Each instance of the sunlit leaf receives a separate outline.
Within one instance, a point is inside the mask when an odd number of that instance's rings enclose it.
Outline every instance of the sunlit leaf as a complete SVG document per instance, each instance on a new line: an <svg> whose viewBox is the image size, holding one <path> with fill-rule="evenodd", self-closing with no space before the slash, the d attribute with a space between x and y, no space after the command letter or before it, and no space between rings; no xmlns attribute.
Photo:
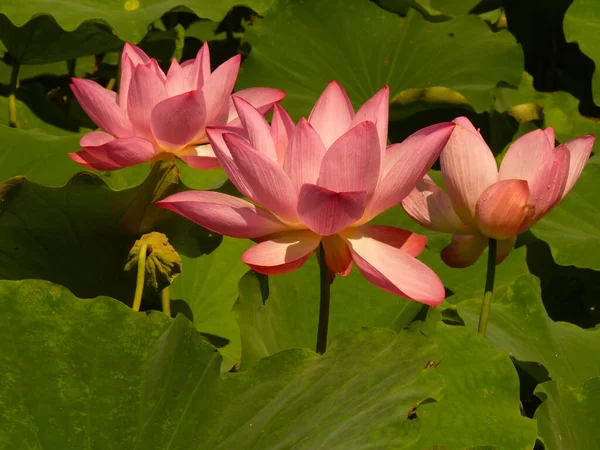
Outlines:
<svg viewBox="0 0 600 450"><path fill-rule="evenodd" d="M368 0L315 2L308 0L288 2L282 0L277 3L265 17L247 30L245 37L253 47L241 70L238 87L261 86L268 80L270 85L285 90L288 94L283 103L295 119L308 115L314 103L328 82L335 79L346 89L356 107L388 83L392 100L405 89L441 86L454 89L467 98L471 105L478 111L489 108L492 100L492 90L500 80L517 85L522 71L522 50L508 32L493 33L485 23L476 16L461 16L449 21L437 23L428 22L412 10L405 19L384 10Z"/></svg>
<svg viewBox="0 0 600 450"><path fill-rule="evenodd" d="M555 322L547 316L540 293L539 282L533 275L522 275L506 288L496 290L493 298L486 339L494 346L519 361L530 361L540 363L548 370L549 376L553 381L551 385L542 384L538 389L546 394L548 404L540 413L545 426L540 426L539 433L543 440L550 442L559 442L559 435L564 435L563 440L569 434L574 436L587 433L583 428L587 424L579 422L580 413L577 409L565 410L556 406L561 404L577 408L576 403L572 401L573 391L579 389L588 379L600 376L600 328L587 330L565 322ZM476 328L480 309L480 299L467 299L458 305L458 312L468 325ZM576 440L560 448L586 448L575 444ZM546 425L551 422L560 423L560 427Z"/></svg>
<svg viewBox="0 0 600 450"><path fill-rule="evenodd" d="M90 0L78 1L60 0L49 3L45 0L33 0L26 3L16 3L9 0L0 0L0 9L15 25L20 26L27 22L33 15L42 14L51 14L60 26L67 31L71 31L77 28L83 21L100 20L110 25L120 39L135 43L139 42L146 33L149 24L157 20L165 13L174 8L182 6L201 17L217 22L221 21L232 7L239 5L248 6L258 13L263 15L269 8L274 0L248 0L241 2L237 0L203 1L191 1L183 2L175 0Z"/></svg>
<svg viewBox="0 0 600 450"><path fill-rule="evenodd" d="M220 356L182 315L173 321L158 313L135 313L113 299L103 298L84 300L76 298L65 289L42 281L0 282L0 339L9 346L0 354L0 369L5 377L0 389L3 407L0 411L0 444L7 448L49 448L184 449L193 448L210 450L272 448L314 449L323 446L330 448L405 448L419 437L420 420L408 420L409 412L424 402L439 398L444 387L443 378L434 370L422 370L429 360L438 360L441 356L432 340L420 332L407 330L400 333L383 329L363 329L345 333L334 340L326 354L322 357L309 350L293 349L266 358L249 371L219 376Z"/></svg>
<svg viewBox="0 0 600 450"><path fill-rule="evenodd" d="M439 312L430 308L425 322L412 325L420 328L439 345L443 358L430 364L445 378L446 386L443 399L438 402L424 405L417 412L422 420L421 437L411 448L416 450L440 447L461 449L488 446L497 449L533 449L537 432L535 421L522 417L519 406L519 379L510 358L502 352L494 349L479 336L475 331L465 327L447 325L441 322Z"/></svg>

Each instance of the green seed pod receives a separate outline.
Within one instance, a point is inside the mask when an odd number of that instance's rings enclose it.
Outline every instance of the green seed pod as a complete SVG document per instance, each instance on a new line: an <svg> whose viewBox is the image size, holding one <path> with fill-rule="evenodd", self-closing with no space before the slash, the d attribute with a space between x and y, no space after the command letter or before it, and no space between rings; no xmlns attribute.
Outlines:
<svg viewBox="0 0 600 450"><path fill-rule="evenodd" d="M159 292L172 283L175 278L182 271L182 261L180 256L169 242L167 237L164 234L156 232L152 232L144 235L136 241L129 254L127 262L125 266L125 271L137 270L140 249L143 244L147 245L145 268L145 285L152 288L154 291Z"/></svg>

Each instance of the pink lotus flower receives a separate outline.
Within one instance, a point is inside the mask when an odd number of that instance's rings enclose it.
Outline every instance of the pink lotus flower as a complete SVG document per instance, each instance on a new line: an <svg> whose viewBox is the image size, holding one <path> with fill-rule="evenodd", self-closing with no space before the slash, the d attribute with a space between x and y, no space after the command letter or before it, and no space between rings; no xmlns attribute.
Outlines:
<svg viewBox="0 0 600 450"><path fill-rule="evenodd" d="M443 191L426 175L403 201L402 205L407 214L420 224L429 229L453 234L452 243L442 251L442 260L451 267L466 267L476 262L487 246L489 238L497 239L497 263L502 262L513 248L518 234L530 228L563 199L571 190L578 179L590 155L594 142L594 137L590 135L577 138L554 148L554 132L551 127L525 134L510 146L498 170L493 154L479 133L467 118L461 117L454 120L455 128L440 157L442 177L447 193Z"/></svg>
<svg viewBox="0 0 600 450"><path fill-rule="evenodd" d="M259 243L243 253L242 260L254 270L269 275L289 272L301 266L322 242L326 261L331 271L342 276L348 275L354 262L369 281L389 292L434 306L444 299L444 287L435 273L415 258L424 248L426 237L393 227L367 224L374 217L397 204L411 191L437 158L453 129L453 123L434 125L415 133L402 143L386 146L387 136L389 88L382 89L355 113L345 91L335 82L331 82L317 102L308 120L302 118L296 126L280 106L276 104L271 127L258 111L242 98L234 96L234 103L245 129L210 129L208 135L219 161L239 191L256 204L221 193L192 191L175 194L157 203L164 208L169 209L217 233L240 238L251 238Z"/></svg>
<svg viewBox="0 0 600 450"><path fill-rule="evenodd" d="M206 126L229 125L239 125L239 120L231 99L231 95L239 71L241 56L237 55L228 60L211 73L209 49L205 42L196 58L179 64L174 58L166 76L155 59L149 58L140 48L126 42L122 55L120 87L119 95L90 80L73 78L71 86L75 96L92 121L104 131L92 131L81 138L80 144L85 150L69 155L74 161L87 167L102 170L114 170L160 158L172 159L174 155L196 169L211 169L219 167L206 135ZM273 105L284 97L284 92L270 88L253 88L240 91L235 94L248 101L263 114L269 111Z"/></svg>

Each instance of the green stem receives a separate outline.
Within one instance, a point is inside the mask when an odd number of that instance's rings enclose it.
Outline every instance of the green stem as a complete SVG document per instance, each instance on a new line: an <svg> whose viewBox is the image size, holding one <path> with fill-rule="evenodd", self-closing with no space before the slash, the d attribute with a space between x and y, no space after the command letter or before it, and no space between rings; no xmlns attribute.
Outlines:
<svg viewBox="0 0 600 450"><path fill-rule="evenodd" d="M171 317L170 296L169 286L168 286L163 289L161 293L162 309L163 312L166 316Z"/></svg>
<svg viewBox="0 0 600 450"><path fill-rule="evenodd" d="M18 77L20 65L16 64L12 66L12 68L9 89L9 98L8 102L9 114L9 127L16 128L18 127L17 120L16 96L16 92L18 87Z"/></svg>
<svg viewBox="0 0 600 450"><path fill-rule="evenodd" d="M478 333L485 339L493 292L495 276L497 241L490 237L489 242L488 259L485 290L480 315L478 329Z"/></svg>
<svg viewBox="0 0 600 450"><path fill-rule="evenodd" d="M326 351L327 344L330 304L330 270L325 260L325 252L322 242L319 246L317 257L319 262L320 270L320 300L319 317L316 350L317 353L322 354Z"/></svg>
<svg viewBox="0 0 600 450"><path fill-rule="evenodd" d="M106 86L106 89L110 91L114 90L116 83L116 79L114 78L110 78Z"/></svg>
<svg viewBox="0 0 600 450"><path fill-rule="evenodd" d="M136 286L135 294L132 309L137 312L140 310L144 287L145 279L146 253L147 255L147 244L143 243L140 247L138 255L138 266Z"/></svg>
<svg viewBox="0 0 600 450"><path fill-rule="evenodd" d="M181 24L177 24L174 28L176 35L175 43L174 58L178 61L180 61L183 53L185 38L185 28Z"/></svg>

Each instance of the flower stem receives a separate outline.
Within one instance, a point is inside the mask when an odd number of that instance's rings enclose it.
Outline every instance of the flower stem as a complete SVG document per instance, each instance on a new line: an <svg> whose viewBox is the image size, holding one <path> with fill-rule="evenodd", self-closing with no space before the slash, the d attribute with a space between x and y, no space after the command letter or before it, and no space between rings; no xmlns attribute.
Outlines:
<svg viewBox="0 0 600 450"><path fill-rule="evenodd" d="M18 86L18 77L20 65L16 64L12 66L12 68L9 89L8 107L9 119L9 127L16 128L18 127L17 118L16 97L16 93Z"/></svg>
<svg viewBox="0 0 600 450"><path fill-rule="evenodd" d="M317 353L322 354L326 351L327 344L330 304L330 270L326 262L323 244L321 243L318 250L317 256L320 268L320 300L319 317L316 350Z"/></svg>
<svg viewBox="0 0 600 450"><path fill-rule="evenodd" d="M489 242L488 259L485 289L480 315L478 329L478 333L485 338L486 334L487 326L493 293L495 276L497 241L490 237Z"/></svg>
<svg viewBox="0 0 600 450"><path fill-rule="evenodd" d="M143 294L145 279L145 268L146 262L147 244L143 243L140 247L138 255L138 265L136 287L132 310L138 312L140 309Z"/></svg>
<svg viewBox="0 0 600 450"><path fill-rule="evenodd" d="M163 312L166 316L171 317L170 299L170 295L169 286L168 286L163 289L161 293L162 309Z"/></svg>

